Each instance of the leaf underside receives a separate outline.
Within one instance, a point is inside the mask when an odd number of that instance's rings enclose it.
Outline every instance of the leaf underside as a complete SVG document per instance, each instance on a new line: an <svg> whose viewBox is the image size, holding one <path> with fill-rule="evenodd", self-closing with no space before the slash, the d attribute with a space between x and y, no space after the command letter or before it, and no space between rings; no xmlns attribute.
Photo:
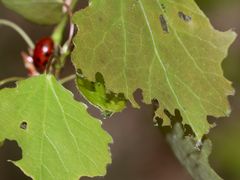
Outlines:
<svg viewBox="0 0 240 180"><path fill-rule="evenodd" d="M22 159L13 163L20 168L29 176L36 180L65 179L76 180L83 176L103 176L106 172L106 166L111 160L108 144L112 142L111 138L101 127L101 122L88 114L85 105L78 102L73 99L72 94L62 87L53 76L47 75L40 76L31 78L20 82L16 88L8 89L4 89L0 91L0 110L1 118L0 143L5 139L16 140L22 150Z"/></svg>
<svg viewBox="0 0 240 180"><path fill-rule="evenodd" d="M104 115L108 116L112 114L113 113L122 111L125 107L126 105L126 101L123 95L119 94L115 94L111 92L107 92L105 86L105 84L100 74L96 74L96 82L91 82L86 79L81 73L82 72L77 72L77 75L76 84L79 90L84 97L91 103L95 106L101 108L103 112Z"/></svg>
<svg viewBox="0 0 240 180"><path fill-rule="evenodd" d="M5 6L21 15L25 18L35 23L49 25L59 23L63 16L62 9L63 4L63 0L1 0Z"/></svg>
<svg viewBox="0 0 240 180"><path fill-rule="evenodd" d="M229 81L224 78L221 66L222 60L226 57L228 48L237 35L233 31L224 32L220 32L214 29L207 18L193 0L123 0L119 1L103 0L91 0L89 7L75 14L73 20L79 29L77 34L74 39L75 48L72 55L73 62L77 70L81 69L83 74L87 77L89 81L94 81L94 77L97 72L101 73L105 81L106 89L116 93L123 93L126 98L132 103L134 107L139 107L134 99L133 94L139 87L143 92L143 101L149 104L154 99L158 100L160 106L155 114L164 120L164 125L169 125L170 121L163 111L166 110L173 114L174 110L178 109L183 117L183 123L190 125L199 141L204 134L208 133L211 126L206 119L208 115L217 117L229 115L230 111L227 96L233 94L233 90Z"/></svg>

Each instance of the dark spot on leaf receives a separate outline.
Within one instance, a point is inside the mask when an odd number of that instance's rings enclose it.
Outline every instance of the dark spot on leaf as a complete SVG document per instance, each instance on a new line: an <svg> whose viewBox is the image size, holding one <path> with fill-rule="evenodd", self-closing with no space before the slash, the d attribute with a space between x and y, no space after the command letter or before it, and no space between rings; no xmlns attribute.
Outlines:
<svg viewBox="0 0 240 180"><path fill-rule="evenodd" d="M165 4L163 4L162 2L161 7L164 13L166 13L166 9Z"/></svg>
<svg viewBox="0 0 240 180"><path fill-rule="evenodd" d="M168 25L167 24L166 20L163 15L160 15L159 18L162 29L164 32L169 33Z"/></svg>
<svg viewBox="0 0 240 180"><path fill-rule="evenodd" d="M123 100L126 99L123 93L119 93L117 96L118 98Z"/></svg>
<svg viewBox="0 0 240 180"><path fill-rule="evenodd" d="M96 82L98 82L104 84L105 84L104 79L101 73L97 72L95 76Z"/></svg>
<svg viewBox="0 0 240 180"><path fill-rule="evenodd" d="M162 9L165 9L165 5L162 3L161 5Z"/></svg>
<svg viewBox="0 0 240 180"><path fill-rule="evenodd" d="M27 128L27 122L23 121L20 125L20 128L24 130L28 129Z"/></svg>
<svg viewBox="0 0 240 180"><path fill-rule="evenodd" d="M188 22L192 20L193 19L189 16L180 11L179 13L178 11L178 17L179 15L180 19L185 20L183 21Z"/></svg>

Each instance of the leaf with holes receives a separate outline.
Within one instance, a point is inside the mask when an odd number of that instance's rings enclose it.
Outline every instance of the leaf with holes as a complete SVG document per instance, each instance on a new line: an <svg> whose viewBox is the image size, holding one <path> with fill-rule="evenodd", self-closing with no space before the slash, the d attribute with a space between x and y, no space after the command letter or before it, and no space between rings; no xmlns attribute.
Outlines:
<svg viewBox="0 0 240 180"><path fill-rule="evenodd" d="M153 98L159 101L160 106L155 115L161 117L164 121L164 125L169 125L170 121L164 112L165 109L172 113L176 109L180 110L183 119L183 123L191 126L199 141L204 134L208 132L211 126L206 119L208 115L217 117L229 115L230 110L227 95L231 95L234 92L229 81L224 78L221 66L221 62L227 54L228 48L237 35L233 31L223 32L219 32L212 27L208 19L193 0L181 0L177 1L171 0L123 0L119 1L103 0L91 0L89 7L75 14L73 19L74 23L78 26L79 30L74 40L75 48L72 56L74 65L77 69L81 69L84 75L89 81L93 81L97 71L104 76L106 89L118 93L124 93L125 97L130 100L134 107L138 106L133 96L136 89L140 88L143 92L143 102L150 103Z"/></svg>
<svg viewBox="0 0 240 180"><path fill-rule="evenodd" d="M0 142L5 139L16 140L22 149L23 155L22 159L13 163L22 169L26 174L34 179L42 180L55 179L65 179L76 180L83 176L103 176L106 172L106 165L111 162L110 154L108 144L112 142L111 138L101 127L100 121L92 117L87 113L85 105L74 100L71 93L66 90L57 82L53 76L47 75L43 75L19 82L17 87L12 89L4 89L0 91L0 112L1 116L0 121L2 125L0 132Z"/></svg>
<svg viewBox="0 0 240 180"><path fill-rule="evenodd" d="M54 24L60 22L63 16L62 8L63 4L63 0L1 0L2 2L5 6L21 15L27 19L35 23L42 24Z"/></svg>

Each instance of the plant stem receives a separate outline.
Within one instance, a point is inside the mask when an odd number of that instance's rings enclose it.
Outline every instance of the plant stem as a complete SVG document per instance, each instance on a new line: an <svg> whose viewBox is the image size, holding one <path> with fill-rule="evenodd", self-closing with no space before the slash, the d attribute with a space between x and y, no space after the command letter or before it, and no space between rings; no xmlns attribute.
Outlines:
<svg viewBox="0 0 240 180"><path fill-rule="evenodd" d="M69 16L65 16L55 29L52 35L53 40L54 38L55 45L60 45L63 37L63 33L65 29L69 18L69 33L67 41L64 43L60 50L60 52L61 56L57 59L57 63L55 65L55 71L54 73L57 78L58 78L61 71L65 64L67 58L70 53L70 47L72 42L72 38L74 34L74 25L72 22L72 9L75 5L77 1L75 0L73 1L69 1L70 5L68 4L63 4L63 7L67 8L66 9L66 14Z"/></svg>
<svg viewBox="0 0 240 180"><path fill-rule="evenodd" d="M10 21L4 19L0 19L0 25L4 25L10 27L15 30L15 31L19 33L19 34L25 41L32 50L34 48L34 44L33 42L23 29L21 28L16 24Z"/></svg>
<svg viewBox="0 0 240 180"><path fill-rule="evenodd" d="M67 16L64 16L60 23L56 26L51 36L53 40L55 45L58 46L62 45L61 44L62 39L63 37L63 33L66 27L67 21L67 19L68 21Z"/></svg>
<svg viewBox="0 0 240 180"><path fill-rule="evenodd" d="M70 44L71 41L71 37L73 36L74 30L74 26L71 21L72 13L72 8L73 10L77 2L77 0L66 0L64 4L63 5L66 9L66 14L63 18L61 22L57 25L52 34L52 37L55 43L55 45L60 45L63 37L63 33L66 27L68 20L68 15L70 18L69 17L70 22L69 37L68 41L70 41L68 44Z"/></svg>
<svg viewBox="0 0 240 180"><path fill-rule="evenodd" d="M11 78L7 78L0 81L0 86L1 86L7 83L16 81L20 80L24 80L26 78L22 77L9 77Z"/></svg>
<svg viewBox="0 0 240 180"><path fill-rule="evenodd" d="M70 81L75 79L76 77L76 75L74 74L71 75L66 77L58 81L62 84L63 84Z"/></svg>

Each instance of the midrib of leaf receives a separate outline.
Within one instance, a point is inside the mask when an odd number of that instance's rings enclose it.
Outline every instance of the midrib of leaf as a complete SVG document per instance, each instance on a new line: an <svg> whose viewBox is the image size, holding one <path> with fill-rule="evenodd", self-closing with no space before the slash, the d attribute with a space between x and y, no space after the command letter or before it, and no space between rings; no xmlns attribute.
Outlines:
<svg viewBox="0 0 240 180"><path fill-rule="evenodd" d="M77 149L77 152L79 152L79 146L74 135L73 134L68 122L67 121L65 114L65 112L61 103L54 89L51 80L50 82L50 87L53 94L56 100L57 104L58 104L62 114L62 116L64 120L64 122L67 128L69 133L73 139L74 141L74 143Z"/></svg>
<svg viewBox="0 0 240 180"><path fill-rule="evenodd" d="M162 61L161 57L156 46L156 44L154 38L154 37L151 26L148 19L146 12L144 8L144 6L141 0L139 0L139 3L143 14L148 28L149 30L150 35L152 40L152 44L154 49L155 55L156 55L159 62L164 72L165 78L170 89L174 97L182 112L184 112L186 116L187 120L187 121L191 126L192 127L194 132L198 132L194 129L194 127L188 115L184 109L179 101L178 97L168 77L168 73L164 64ZM163 12L162 8L160 7L161 12ZM199 137L198 134L197 137Z"/></svg>
<svg viewBox="0 0 240 180"><path fill-rule="evenodd" d="M129 94L128 84L127 75L126 77L127 61L127 57L126 59L127 53L127 37L124 17L123 6L124 8L123 1L121 1L121 19L123 32L124 42L124 52L123 56L125 57L123 59L124 63L123 74L125 81L126 90L126 94L127 98Z"/></svg>
<svg viewBox="0 0 240 180"><path fill-rule="evenodd" d="M40 151L40 161L41 165L40 163L39 179L42 179L42 166L44 166L43 159L43 143L44 135L46 134L45 129L46 114L47 110L47 105L46 100L44 100L44 104L43 109L44 107L43 114L42 129L43 133L42 134L41 140ZM47 98L48 86L46 82L46 85L44 93L44 99L47 99L46 96ZM51 171L47 168L46 168L48 173L49 173L52 178L52 174Z"/></svg>
<svg viewBox="0 0 240 180"><path fill-rule="evenodd" d="M45 168L52 178L52 174L51 172L44 163L43 160L43 150L44 152L43 140L46 139L47 141L52 147L56 153L61 164L67 175L69 171L68 169L65 165L63 159L62 159L60 154L57 148L53 142L47 134L45 130L46 130L46 123L47 105L47 101L49 85L50 83L50 88L52 92L54 95L56 94L54 90L53 89L52 80L51 82L50 76L46 78L45 88L44 95L44 102L43 109L44 107L43 113L42 130L42 136L41 140L40 155L41 153L40 160L41 164L40 165L40 180L42 179L42 165Z"/></svg>

